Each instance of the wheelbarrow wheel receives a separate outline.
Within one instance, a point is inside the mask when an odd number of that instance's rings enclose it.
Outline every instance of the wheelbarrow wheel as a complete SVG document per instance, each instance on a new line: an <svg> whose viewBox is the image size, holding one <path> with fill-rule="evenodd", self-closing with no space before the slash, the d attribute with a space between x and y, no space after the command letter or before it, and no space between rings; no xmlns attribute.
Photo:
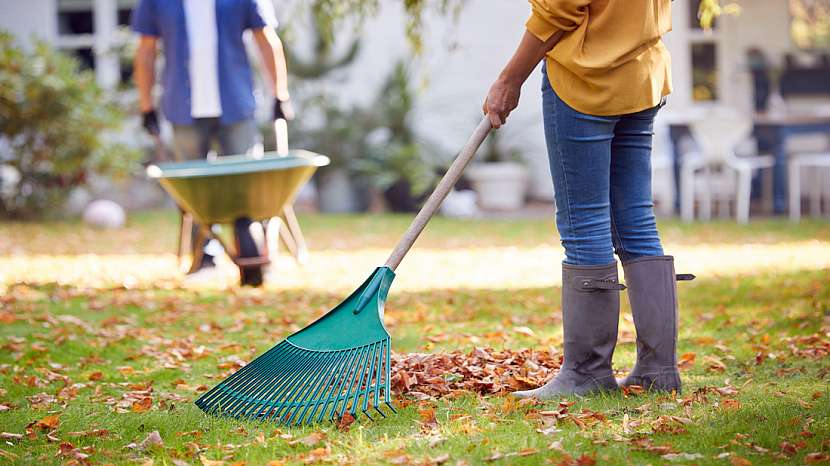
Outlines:
<svg viewBox="0 0 830 466"><path fill-rule="evenodd" d="M264 234L252 235L252 228L261 228L261 225L248 218L240 218L235 221L234 228L235 236L237 244L239 258L251 258L260 257L265 249L264 240ZM260 264L255 266L240 266L240 281L242 286L250 286L257 287L263 284L264 269Z"/></svg>

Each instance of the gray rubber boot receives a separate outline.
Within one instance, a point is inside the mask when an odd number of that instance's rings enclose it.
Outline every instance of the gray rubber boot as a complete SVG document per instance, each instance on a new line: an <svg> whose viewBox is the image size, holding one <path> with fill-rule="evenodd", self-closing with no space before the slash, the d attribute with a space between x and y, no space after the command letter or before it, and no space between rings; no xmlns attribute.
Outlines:
<svg viewBox="0 0 830 466"><path fill-rule="evenodd" d="M694 279L693 275L675 275L673 256L649 256L634 259L623 263L630 304L632 310L636 331L637 361L629 376L618 382L622 386L637 385L649 390L681 393L681 382L677 364L676 350L678 331L678 307L676 285L677 279L686 280Z"/></svg>
<svg viewBox="0 0 830 466"><path fill-rule="evenodd" d="M543 386L533 390L513 392L513 397L545 399L566 395L583 395L599 391L616 391L618 387L612 372L612 358L617 338L620 300L619 293L624 287L618 280L617 263L599 266L578 266L563 264L562 271L563 282L562 293L564 348L564 361L559 373Z"/></svg>

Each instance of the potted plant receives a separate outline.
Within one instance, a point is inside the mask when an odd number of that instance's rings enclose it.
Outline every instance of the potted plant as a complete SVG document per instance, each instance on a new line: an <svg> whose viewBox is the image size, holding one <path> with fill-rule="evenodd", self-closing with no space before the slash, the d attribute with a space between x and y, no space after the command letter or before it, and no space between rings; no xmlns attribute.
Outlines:
<svg viewBox="0 0 830 466"><path fill-rule="evenodd" d="M416 134L411 124L411 117L414 104L414 98L410 83L409 72L403 62L398 62L370 108L378 126L366 135L367 151L362 157L354 158L353 171L366 180L373 191L382 195L388 208L393 211L405 212L417 210L436 181L435 149Z"/></svg>
<svg viewBox="0 0 830 466"><path fill-rule="evenodd" d="M502 140L504 130L491 132L482 152L481 162L475 163L467 170L466 176L472 185L477 194L479 207L484 210L510 211L519 209L524 205L528 183L528 173L518 149L504 147Z"/></svg>

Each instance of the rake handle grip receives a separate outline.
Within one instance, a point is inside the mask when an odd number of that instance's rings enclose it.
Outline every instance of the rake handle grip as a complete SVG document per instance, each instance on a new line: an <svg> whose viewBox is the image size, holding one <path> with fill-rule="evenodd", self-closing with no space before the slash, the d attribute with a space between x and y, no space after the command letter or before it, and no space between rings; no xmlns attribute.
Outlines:
<svg viewBox="0 0 830 466"><path fill-rule="evenodd" d="M411 248L429 221L439 208L441 204L461 176L462 172L474 157L478 149L492 129L489 119L486 115L481 121L447 171L414 219L405 233L387 260L385 266L394 271Z"/></svg>

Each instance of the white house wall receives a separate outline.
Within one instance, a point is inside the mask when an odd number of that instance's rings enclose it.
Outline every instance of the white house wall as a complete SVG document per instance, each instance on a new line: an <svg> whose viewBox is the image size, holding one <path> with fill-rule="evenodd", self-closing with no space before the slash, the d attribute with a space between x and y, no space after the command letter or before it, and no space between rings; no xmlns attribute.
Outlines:
<svg viewBox="0 0 830 466"><path fill-rule="evenodd" d="M33 36L49 41L54 40L57 31L56 20L56 9L54 0L0 0L0 29L11 33L27 44Z"/></svg>

